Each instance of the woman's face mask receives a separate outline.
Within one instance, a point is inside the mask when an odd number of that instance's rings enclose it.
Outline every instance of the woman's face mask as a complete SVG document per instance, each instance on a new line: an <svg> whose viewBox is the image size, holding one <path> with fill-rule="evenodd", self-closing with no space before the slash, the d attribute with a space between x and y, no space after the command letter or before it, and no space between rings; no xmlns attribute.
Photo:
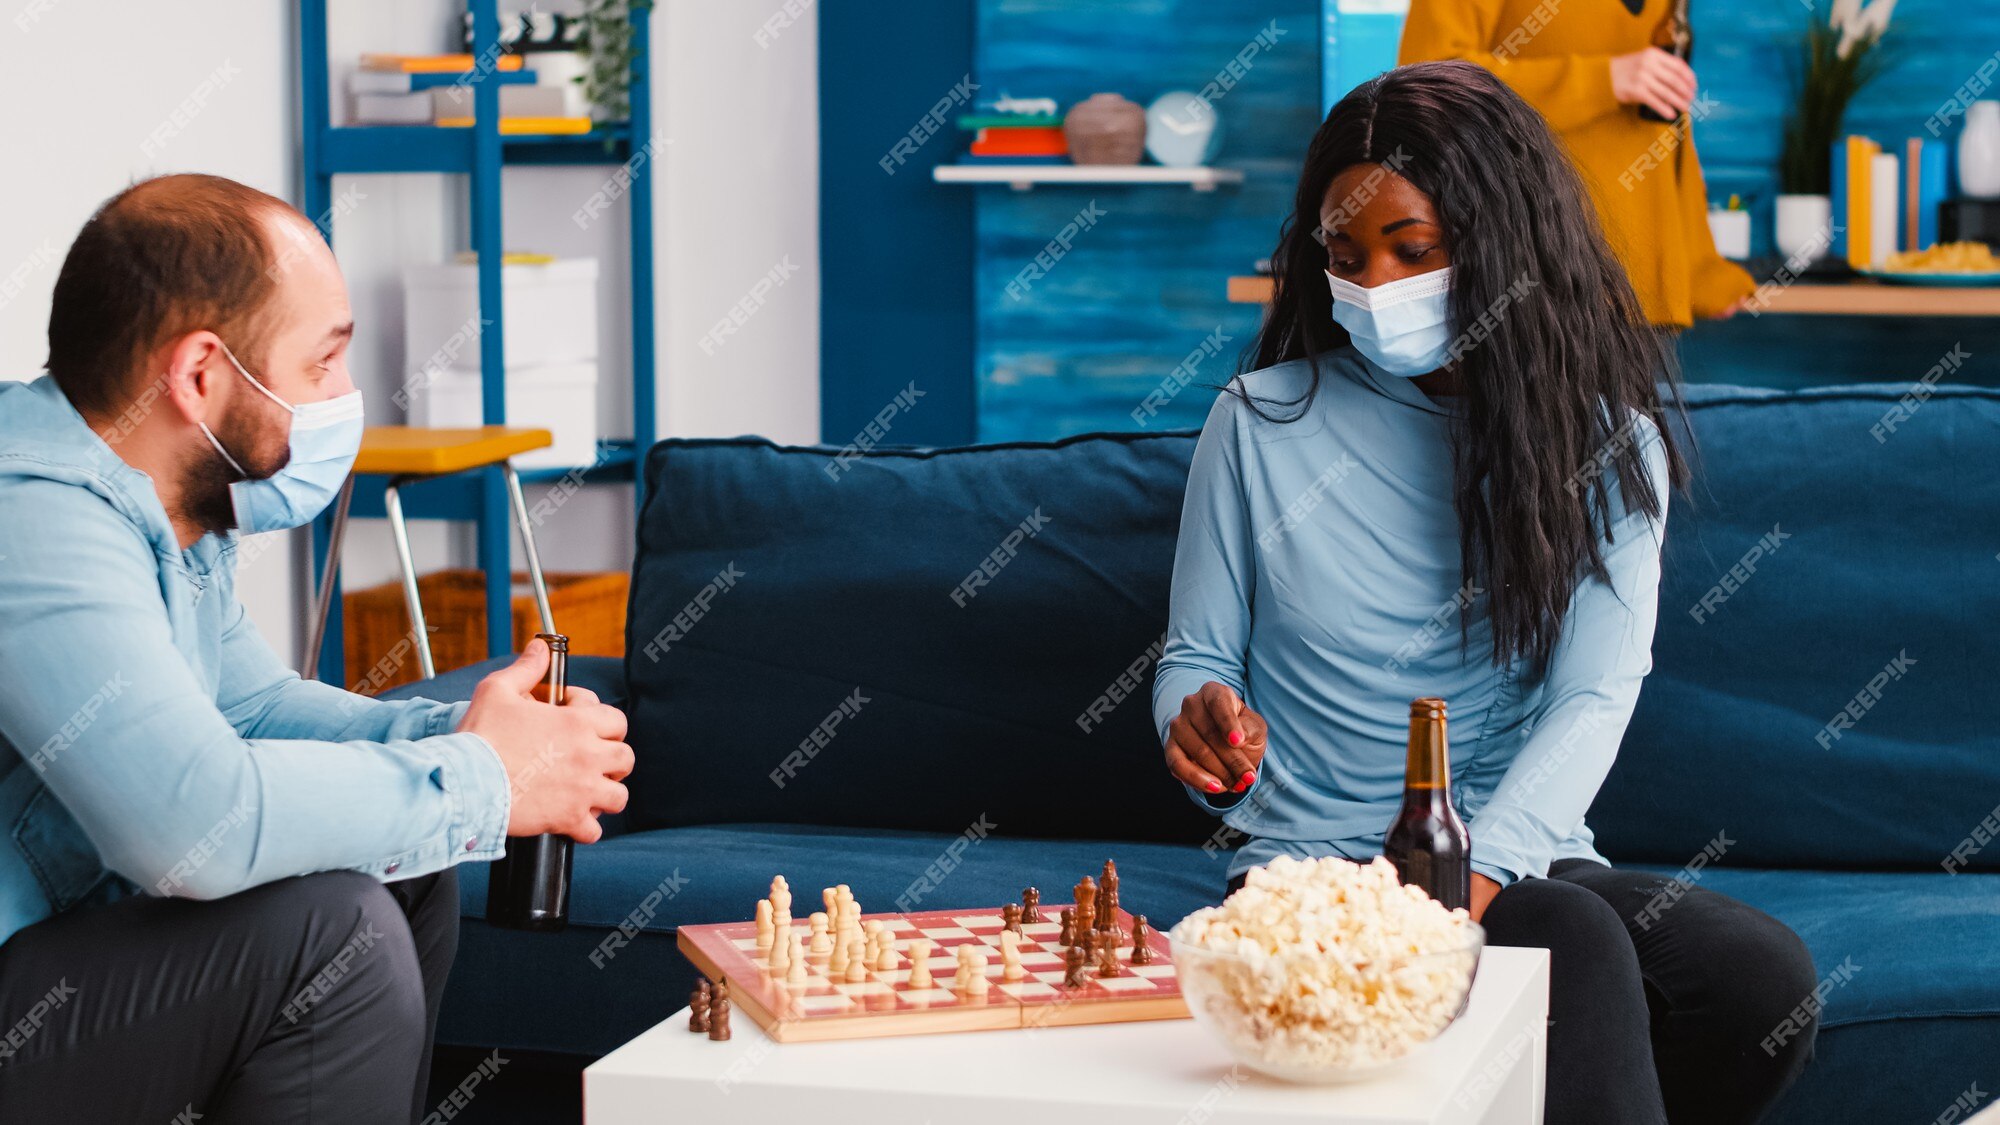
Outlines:
<svg viewBox="0 0 2000 1125"><path fill-rule="evenodd" d="M1325 270L1333 299L1332 318L1348 332L1356 349L1383 371L1401 377L1417 377L1442 368L1454 337L1449 309L1451 266L1369 288L1353 284Z"/></svg>
<svg viewBox="0 0 2000 1125"><path fill-rule="evenodd" d="M200 427L213 447L243 479L229 485L238 529L243 535L305 526L328 506L348 475L357 456L364 429L361 392L357 390L325 401L295 405L285 401L248 373L224 345L224 354L247 381L290 413L289 459L282 469L266 479L249 479L241 464L231 456L205 424Z"/></svg>

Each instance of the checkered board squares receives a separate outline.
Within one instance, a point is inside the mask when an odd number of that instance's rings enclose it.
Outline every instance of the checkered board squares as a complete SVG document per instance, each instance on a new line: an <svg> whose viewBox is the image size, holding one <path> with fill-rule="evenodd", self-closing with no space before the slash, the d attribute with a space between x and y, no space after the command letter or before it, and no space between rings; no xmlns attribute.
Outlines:
<svg viewBox="0 0 2000 1125"><path fill-rule="evenodd" d="M683 953L711 979L728 981L732 1003L756 1021L775 1041L786 1042L1183 1018L1188 1014L1165 935L1155 931L1148 938L1155 959L1150 965L1131 966L1129 945L1120 951L1121 976L1098 978L1093 967L1085 987L1062 988L1065 973L1059 923L1024 924L1020 946L1024 980L1003 981L999 950L1002 921L998 909L989 913L947 911L862 916L883 923L898 945L897 967L884 971L870 970L861 982L830 979L827 954L808 954L808 980L796 986L772 977L757 946L755 922L681 927L678 940ZM974 945L986 951L989 986L982 994L953 989L959 946ZM922 937L934 942L928 965L934 979L932 989L910 989L907 942ZM810 925L795 920L793 930L809 941ZM1133 917L1120 911L1120 926L1129 935ZM1060 913L1061 904L1042 907L1051 916Z"/></svg>

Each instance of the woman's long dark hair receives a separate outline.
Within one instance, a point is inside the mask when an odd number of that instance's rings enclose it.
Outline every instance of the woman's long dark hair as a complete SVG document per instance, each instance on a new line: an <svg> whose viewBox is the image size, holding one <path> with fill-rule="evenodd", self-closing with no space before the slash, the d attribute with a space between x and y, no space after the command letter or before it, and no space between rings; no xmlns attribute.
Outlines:
<svg viewBox="0 0 2000 1125"><path fill-rule="evenodd" d="M1358 86L1334 107L1310 143L1291 216L1273 256L1274 296L1264 324L1243 361L1248 370L1303 358L1312 363L1311 383L1300 399L1249 406L1276 422L1303 417L1319 386L1318 356L1350 341L1332 318L1324 248L1312 237L1333 178L1359 163L1388 166L1429 197L1438 213L1453 270L1450 309L1460 332L1486 315L1489 328L1457 360L1467 407L1454 429L1454 505L1460 525L1462 574L1488 594L1495 660L1529 657L1540 668L1555 648L1574 589L1585 576L1606 574L1598 537L1611 521L1607 482L1615 472L1625 507L1658 516L1664 502L1645 472L1641 444L1627 422L1631 410L1653 419L1666 443L1670 482L1680 487L1688 470L1668 431L1658 379L1677 387L1671 348L1648 326L1624 270L1605 241L1584 185L1542 117L1485 68L1453 60L1399 67ZM1297 408L1287 418L1265 413L1265 405Z"/></svg>

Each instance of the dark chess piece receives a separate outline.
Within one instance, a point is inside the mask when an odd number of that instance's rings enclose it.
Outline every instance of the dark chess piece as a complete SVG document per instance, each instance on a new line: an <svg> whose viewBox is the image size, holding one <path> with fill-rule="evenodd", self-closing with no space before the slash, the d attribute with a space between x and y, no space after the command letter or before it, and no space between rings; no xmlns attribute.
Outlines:
<svg viewBox="0 0 2000 1125"><path fill-rule="evenodd" d="M1074 943L1075 925L1075 912L1073 908L1066 907L1062 909L1060 916L1061 930L1058 943L1066 947Z"/></svg>
<svg viewBox="0 0 2000 1125"><path fill-rule="evenodd" d="M1114 977L1124 975L1124 970L1118 959L1118 943L1116 938L1111 932L1099 932L1096 938L1096 952L1098 963L1096 974L1099 977Z"/></svg>
<svg viewBox="0 0 2000 1125"><path fill-rule="evenodd" d="M711 987L709 981L704 978L699 980L690 997L690 1016L688 1026L689 1032L698 1033L709 1031L711 1017Z"/></svg>
<svg viewBox="0 0 2000 1125"><path fill-rule="evenodd" d="M1088 983L1089 957L1081 945L1072 945L1065 950L1065 964L1066 972L1063 984L1064 988L1082 988Z"/></svg>
<svg viewBox="0 0 2000 1125"><path fill-rule="evenodd" d="M1096 953L1099 931L1079 923L1075 933L1074 946L1083 950L1087 958L1095 957Z"/></svg>
<svg viewBox="0 0 2000 1125"><path fill-rule="evenodd" d="M716 987L710 1011L708 1031L709 1038L714 1041L726 1041L731 1038L730 1021L731 1007L726 983Z"/></svg>
<svg viewBox="0 0 2000 1125"><path fill-rule="evenodd" d="M1075 888L1074 897L1077 923L1078 927L1094 928L1097 919L1096 906L1098 888L1093 878L1087 875Z"/></svg>
<svg viewBox="0 0 2000 1125"><path fill-rule="evenodd" d="M1118 917L1119 905L1116 878L1108 889L1100 888L1099 911L1100 917L1096 928L1120 938L1124 936Z"/></svg>
<svg viewBox="0 0 2000 1125"><path fill-rule="evenodd" d="M1002 913L1003 930L1008 930L1018 933L1022 933L1022 924L1021 909L1019 905L1010 903L1003 906Z"/></svg>
<svg viewBox="0 0 2000 1125"><path fill-rule="evenodd" d="M1021 921L1026 924L1039 924L1045 920L1039 910L1039 890L1034 887L1028 887L1022 892L1021 913Z"/></svg>
<svg viewBox="0 0 2000 1125"><path fill-rule="evenodd" d="M1152 932L1145 915L1139 915L1134 918L1132 936L1133 946L1130 963L1139 966L1151 964L1154 958L1149 939Z"/></svg>

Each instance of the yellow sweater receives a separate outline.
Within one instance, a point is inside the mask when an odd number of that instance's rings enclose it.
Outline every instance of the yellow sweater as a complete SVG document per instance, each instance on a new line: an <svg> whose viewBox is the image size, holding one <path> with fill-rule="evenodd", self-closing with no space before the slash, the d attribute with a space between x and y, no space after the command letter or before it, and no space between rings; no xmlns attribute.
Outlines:
<svg viewBox="0 0 2000 1125"><path fill-rule="evenodd" d="M1490 69L1540 111L1567 146L1597 204L1607 238L1624 263L1649 322L1686 327L1697 317L1712 317L1755 290L1749 274L1717 253L1708 224L1704 182L1688 125L1651 122L1613 96L1609 60L1656 44L1672 0L1647 0L1636 17L1618 0L1412 0L1400 47L1400 63L1462 58Z"/></svg>

